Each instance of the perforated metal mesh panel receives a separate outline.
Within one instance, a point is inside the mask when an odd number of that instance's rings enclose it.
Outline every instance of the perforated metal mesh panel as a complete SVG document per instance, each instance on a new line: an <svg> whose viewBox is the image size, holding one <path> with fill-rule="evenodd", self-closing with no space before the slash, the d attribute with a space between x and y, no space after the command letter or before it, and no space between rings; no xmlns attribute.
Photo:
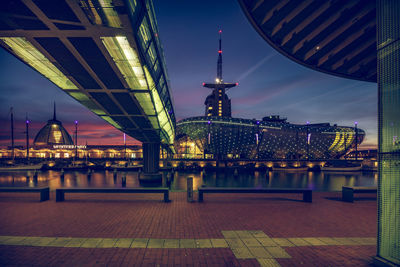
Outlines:
<svg viewBox="0 0 400 267"><path fill-rule="evenodd" d="M400 264L400 38L400 1L396 0L377 0L377 22L378 38L377 42L378 56L379 119L378 117L379 128L379 171L378 194L378 256L396 264Z"/></svg>

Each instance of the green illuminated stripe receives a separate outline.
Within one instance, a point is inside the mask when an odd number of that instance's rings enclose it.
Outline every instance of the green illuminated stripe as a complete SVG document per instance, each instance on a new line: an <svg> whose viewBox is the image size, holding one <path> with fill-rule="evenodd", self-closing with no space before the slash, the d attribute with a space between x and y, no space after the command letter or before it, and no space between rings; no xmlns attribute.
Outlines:
<svg viewBox="0 0 400 267"><path fill-rule="evenodd" d="M116 64L131 89L142 90L144 92L135 92L134 95L146 115L151 116L156 116L157 119L149 117L149 119L154 129L161 129L165 134L165 138L161 138L164 143L172 144L174 139L174 128L170 117L166 110L158 92L152 77L146 66L142 67L136 50L131 47L126 37L122 36L118 36L116 37L102 37L101 39L104 45Z"/></svg>
<svg viewBox="0 0 400 267"><path fill-rule="evenodd" d="M243 123L232 122L218 121L213 120L210 122L217 124L226 124L233 125L246 126L255 127L257 126L253 124ZM184 124L197 123L208 123L208 119L207 121L202 121L199 120L195 121L186 121L177 123L177 126ZM281 129L281 127L265 126L259 126L260 128L271 129Z"/></svg>
<svg viewBox="0 0 400 267"><path fill-rule="evenodd" d="M1 37L0 39L8 45L16 55L29 65L47 78L59 87L63 89L79 89L58 69L38 50L28 41L22 37Z"/></svg>
<svg viewBox="0 0 400 267"><path fill-rule="evenodd" d="M121 129L121 126L111 118L108 116L101 116L102 120L103 119L118 129Z"/></svg>

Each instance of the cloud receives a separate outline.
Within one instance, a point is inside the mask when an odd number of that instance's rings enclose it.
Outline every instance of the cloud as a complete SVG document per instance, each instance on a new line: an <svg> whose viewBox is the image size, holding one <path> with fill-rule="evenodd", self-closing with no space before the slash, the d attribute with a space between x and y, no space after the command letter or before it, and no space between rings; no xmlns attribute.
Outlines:
<svg viewBox="0 0 400 267"><path fill-rule="evenodd" d="M250 75L264 64L275 56L277 55L275 54L269 54L262 59L253 66L239 76L236 80L240 82L241 81L245 79Z"/></svg>

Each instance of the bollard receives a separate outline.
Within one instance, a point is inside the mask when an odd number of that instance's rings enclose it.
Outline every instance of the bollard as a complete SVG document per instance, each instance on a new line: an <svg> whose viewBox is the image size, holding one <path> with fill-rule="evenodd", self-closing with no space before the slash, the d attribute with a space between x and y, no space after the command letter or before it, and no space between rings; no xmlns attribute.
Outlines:
<svg viewBox="0 0 400 267"><path fill-rule="evenodd" d="M122 177L122 187L126 187L126 177L124 174Z"/></svg>
<svg viewBox="0 0 400 267"><path fill-rule="evenodd" d="M193 202L193 177L189 177L188 179L187 177L187 201L189 202Z"/></svg>
<svg viewBox="0 0 400 267"><path fill-rule="evenodd" d="M168 178L167 177L166 185L170 190L171 187L171 180Z"/></svg>

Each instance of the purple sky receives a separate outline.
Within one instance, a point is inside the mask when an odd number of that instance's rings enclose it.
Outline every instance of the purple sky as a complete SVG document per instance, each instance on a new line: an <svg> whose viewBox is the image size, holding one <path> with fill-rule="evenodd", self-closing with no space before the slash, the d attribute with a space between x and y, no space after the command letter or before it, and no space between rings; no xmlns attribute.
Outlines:
<svg viewBox="0 0 400 267"><path fill-rule="evenodd" d="M204 101L210 90L202 87L202 82L210 82L215 80L218 44L218 29L223 29L223 77L226 82L239 82L239 86L227 92L232 101L232 113L234 117L261 119L265 115L278 114L288 118L289 122L302 124L308 121L312 123L327 122L345 126L353 126L355 121L367 132L363 147L375 147L377 143L377 84L349 80L317 72L293 62L270 47L256 32L246 18L236 1L228 0L211 1L154 0L155 9L158 20L159 33L164 49L177 119L181 119L204 114ZM0 145L7 145L9 137L9 109L13 105L17 124L17 139L23 140L24 123L26 112L32 121L32 138L47 120L51 118L53 101L57 102L58 118L72 134L74 120L79 119L81 136L79 143L97 144L101 142L111 144L122 143L122 133L116 130L68 96L50 82L3 50L0 50ZM127 143L134 143L134 139L129 139Z"/></svg>

